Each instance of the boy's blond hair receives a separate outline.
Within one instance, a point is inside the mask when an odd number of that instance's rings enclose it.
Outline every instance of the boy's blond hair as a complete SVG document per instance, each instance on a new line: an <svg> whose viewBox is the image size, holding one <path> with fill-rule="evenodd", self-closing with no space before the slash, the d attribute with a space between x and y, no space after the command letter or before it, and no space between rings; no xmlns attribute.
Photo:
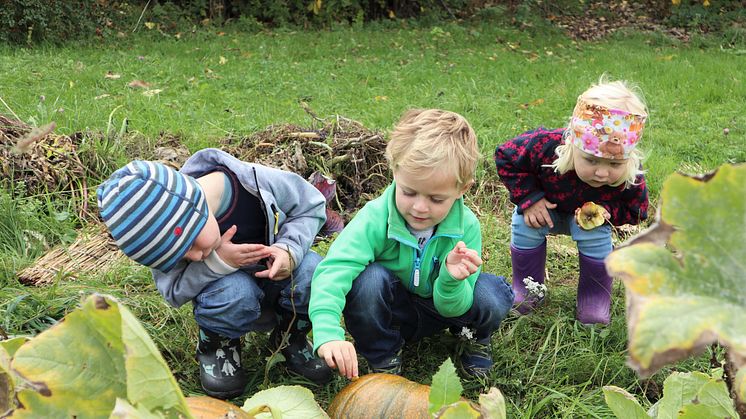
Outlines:
<svg viewBox="0 0 746 419"><path fill-rule="evenodd" d="M474 179L477 162L480 157L476 134L466 119L457 113L438 109L413 109L404 113L392 131L386 149L385 156L393 172L402 169L411 173L421 173L426 176L436 169L440 171L450 171L454 176L459 189L471 184Z"/></svg>
<svg viewBox="0 0 746 419"><path fill-rule="evenodd" d="M647 116L647 110L641 90L637 87L624 80L608 81L606 75L602 75L598 83L593 85L578 97L576 107L583 102L608 108L623 110L638 115ZM550 165L557 173L562 174L574 169L573 158L574 153L582 151L576 149L570 138L571 127L569 124L563 135L563 144L557 147L556 152L558 158ZM621 176L618 182L610 186L617 186L625 183L627 188L633 186L637 176L644 173L640 168L644 155L638 147L631 152L627 162L625 175Z"/></svg>

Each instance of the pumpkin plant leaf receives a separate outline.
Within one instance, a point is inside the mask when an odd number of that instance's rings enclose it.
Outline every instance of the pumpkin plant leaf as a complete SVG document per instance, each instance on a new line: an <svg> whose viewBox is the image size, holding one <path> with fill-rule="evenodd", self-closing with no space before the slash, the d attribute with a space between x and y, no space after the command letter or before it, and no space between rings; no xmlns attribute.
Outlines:
<svg viewBox="0 0 746 419"><path fill-rule="evenodd" d="M109 419L164 419L166 416L159 412L155 413L150 411L146 408L141 406L136 407L125 400L117 398L114 408L109 417Z"/></svg>
<svg viewBox="0 0 746 419"><path fill-rule="evenodd" d="M664 382L663 396L658 405L658 418L680 418L680 412L689 411L692 415L697 413L706 412L705 416L686 416L691 418L700 417L734 418L738 417L729 394L726 384L717 374L713 377L701 372L682 373L674 371Z"/></svg>
<svg viewBox="0 0 746 419"><path fill-rule="evenodd" d="M482 414L485 419L506 419L507 417L505 400L503 394L495 387L491 387L487 394L480 394L479 399L480 409Z"/></svg>
<svg viewBox="0 0 746 419"><path fill-rule="evenodd" d="M446 419L467 419L471 418L476 419L481 418L480 412L473 407L468 401L458 401L457 402L443 407L435 416L435 418Z"/></svg>
<svg viewBox="0 0 746 419"><path fill-rule="evenodd" d="M607 405L618 419L649 419L650 417L635 398L635 397L625 390L615 386L604 386L603 389L604 397Z"/></svg>
<svg viewBox="0 0 746 419"><path fill-rule="evenodd" d="M463 388L453 363L449 357L439 368L437 372L433 377L429 396L428 411L431 416L439 411L443 406L450 405L460 400Z"/></svg>
<svg viewBox="0 0 746 419"><path fill-rule="evenodd" d="M145 331L126 308L111 297L92 295L86 299L81 307L66 315L64 319L25 343L16 351L11 363L19 381L17 397L23 408L14 411L14 417L109 417L119 397L133 405L172 417L180 414L187 418L191 417L180 391L173 378L164 378L164 374L170 375L165 363ZM155 360L144 360L150 356ZM160 368L166 368L165 374Z"/></svg>
<svg viewBox="0 0 746 419"><path fill-rule="evenodd" d="M258 392L244 402L242 410L249 412L254 412L255 408L260 408L267 405L272 413L263 413L259 414L253 413L257 418L281 417L283 419L303 419L328 418L328 416L321 408L315 400L312 392L304 387L296 385L285 385Z"/></svg>
<svg viewBox="0 0 746 419"><path fill-rule="evenodd" d="M742 240L746 235L746 198L746 165L723 165L713 174L697 177L674 174L667 179L662 189L658 220L656 224L633 239L627 245L612 252L605 262L610 273L621 278L626 286L630 365L642 376L648 376L667 364L700 352L709 344L716 342L728 348L729 357L738 371L736 386L740 400L746 400L746 375L742 373L746 358L746 293L733 291L746 289L746 246Z"/></svg>

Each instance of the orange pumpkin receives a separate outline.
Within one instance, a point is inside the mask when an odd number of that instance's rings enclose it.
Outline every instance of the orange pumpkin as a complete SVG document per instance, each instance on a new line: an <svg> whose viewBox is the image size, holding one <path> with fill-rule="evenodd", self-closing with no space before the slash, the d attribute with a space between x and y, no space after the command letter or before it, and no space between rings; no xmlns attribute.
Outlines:
<svg viewBox="0 0 746 419"><path fill-rule="evenodd" d="M332 401L328 409L329 418L363 419L376 418L430 418L428 407L430 387L417 383L396 375L379 373L364 375L341 390Z"/></svg>
<svg viewBox="0 0 746 419"><path fill-rule="evenodd" d="M219 399L206 396L186 397L186 402L193 416L197 419L254 419L254 417L241 409L237 406Z"/></svg>

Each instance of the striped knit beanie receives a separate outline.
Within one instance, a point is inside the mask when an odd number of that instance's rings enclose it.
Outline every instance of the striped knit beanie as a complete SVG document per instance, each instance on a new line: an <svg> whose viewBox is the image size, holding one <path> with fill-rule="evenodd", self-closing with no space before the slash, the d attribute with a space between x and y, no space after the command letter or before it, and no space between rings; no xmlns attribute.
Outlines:
<svg viewBox="0 0 746 419"><path fill-rule="evenodd" d="M134 161L114 172L97 190L97 199L101 217L109 230L119 248L129 257L140 264L165 272L170 271L184 256L193 244L208 219L208 211L204 193L195 179L156 162Z"/></svg>

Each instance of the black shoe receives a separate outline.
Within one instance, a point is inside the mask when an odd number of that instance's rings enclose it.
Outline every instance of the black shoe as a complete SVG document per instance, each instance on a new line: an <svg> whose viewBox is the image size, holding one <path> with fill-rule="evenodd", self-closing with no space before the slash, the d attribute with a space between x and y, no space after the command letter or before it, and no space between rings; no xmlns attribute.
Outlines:
<svg viewBox="0 0 746 419"><path fill-rule="evenodd" d="M273 348L281 347L281 352L285 359L286 368L292 372L302 376L317 384L323 384L328 382L332 379L333 375L331 370L324 360L319 358L313 354L313 348L307 339L307 335L311 328L311 322L302 316L296 316L296 321L290 328L290 332L288 333L288 327L293 317L282 314L279 325L275 328L270 336L270 342Z"/></svg>
<svg viewBox="0 0 746 419"><path fill-rule="evenodd" d="M487 377L493 365L493 361L489 344L472 341L467 341L463 346L460 357L460 366L462 371L468 376L474 378L479 378L483 379Z"/></svg>
<svg viewBox="0 0 746 419"><path fill-rule="evenodd" d="M402 349L399 349L396 354L380 363L373 365L369 363L369 373L384 373L396 375L401 375L402 369Z"/></svg>
<svg viewBox="0 0 746 419"><path fill-rule="evenodd" d="M221 399L228 399L237 397L242 395L248 382L247 376L241 364L241 347L240 338L230 339L200 328L196 357L199 363L201 386L207 395Z"/></svg>

